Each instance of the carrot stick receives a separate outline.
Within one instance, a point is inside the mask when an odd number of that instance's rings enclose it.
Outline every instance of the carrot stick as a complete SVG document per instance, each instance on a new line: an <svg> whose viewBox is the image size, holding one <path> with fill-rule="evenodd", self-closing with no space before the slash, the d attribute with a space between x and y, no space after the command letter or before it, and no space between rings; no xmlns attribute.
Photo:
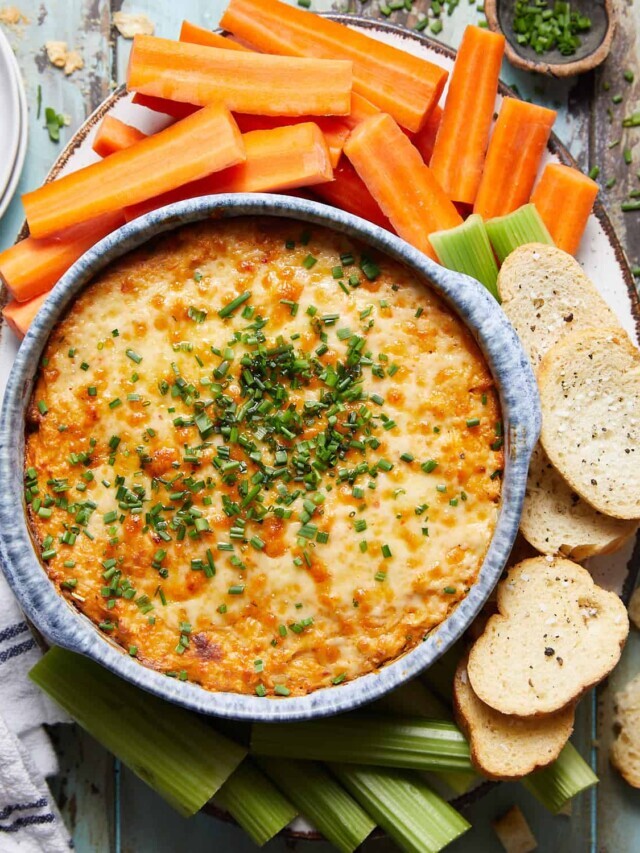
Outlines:
<svg viewBox="0 0 640 853"><path fill-rule="evenodd" d="M344 158L334 172L334 180L314 187L313 191L322 200L338 208L358 216L388 230L393 230L392 226L388 219L382 212L379 206L349 161Z"/></svg>
<svg viewBox="0 0 640 853"><path fill-rule="evenodd" d="M211 105L126 149L118 152L103 160L67 175L23 196L23 201L32 237L38 238L47 236L59 230L144 200L243 161L246 157L241 135L229 111L221 105Z"/></svg>
<svg viewBox="0 0 640 853"><path fill-rule="evenodd" d="M325 135L331 157L332 166L337 166L344 143L350 131L351 123L345 123L346 115L343 120L332 117L311 117L307 116L291 117L256 116L237 114L235 118L243 134L250 131L269 129L295 123L302 123L315 120ZM180 41L190 43L237 50L248 51L248 49L226 37L195 25L185 20L182 25L180 36ZM359 104L355 107L361 111L367 109ZM373 105L368 105L373 111L377 111ZM352 113L354 96L352 92ZM360 98L363 103L365 99Z"/></svg>
<svg viewBox="0 0 640 853"><path fill-rule="evenodd" d="M116 211L70 228L48 238L40 239L29 237L17 243L0 254L0 276L16 301L25 302L42 293L51 289L76 260L101 239L124 224L125 218L122 211Z"/></svg>
<svg viewBox="0 0 640 853"><path fill-rule="evenodd" d="M228 49L238 51L248 51L248 49L229 38L196 25L186 20L182 23L179 40L183 42Z"/></svg>
<svg viewBox="0 0 640 853"><path fill-rule="evenodd" d="M93 150L101 157L105 157L117 151L122 150L144 139L147 135L138 129L121 121L110 115L105 115L99 127L92 146Z"/></svg>
<svg viewBox="0 0 640 853"><path fill-rule="evenodd" d="M18 302L14 300L8 303L2 310L2 315L7 324L18 338L22 339L25 335L33 319L48 296L48 291L26 302Z"/></svg>
<svg viewBox="0 0 640 853"><path fill-rule="evenodd" d="M194 105L157 97L150 96L135 92L132 97L132 103L145 107L154 111L168 115L176 119L182 119L198 111L200 107Z"/></svg>
<svg viewBox="0 0 640 853"><path fill-rule="evenodd" d="M344 144L350 133L350 129L343 119L335 117L281 117L261 116L237 114L235 118L239 127L243 134L259 130L267 130L287 126L312 122L318 126L324 135L328 148L332 167L336 167L340 159Z"/></svg>
<svg viewBox="0 0 640 853"><path fill-rule="evenodd" d="M507 214L522 206L529 200L538 170L556 115L556 111L505 96L489 145L482 176L473 211L480 214L486 220Z"/></svg>
<svg viewBox="0 0 640 853"><path fill-rule="evenodd" d="M442 117L430 163L436 178L445 192L453 201L473 204L480 183L494 110L499 76L505 41L504 36L475 26L467 26L456 58Z"/></svg>
<svg viewBox="0 0 640 853"><path fill-rule="evenodd" d="M352 82L351 63L347 61L265 55L253 52L240 52L173 41L151 36L136 36L130 56L127 80L128 89L159 97L200 105L222 101L233 112L268 115L344 115L349 113Z"/></svg>
<svg viewBox="0 0 640 853"><path fill-rule="evenodd" d="M551 235L556 246L571 254L576 254L598 191L598 184L574 168L558 164L547 164L531 198Z"/></svg>
<svg viewBox="0 0 640 853"><path fill-rule="evenodd" d="M436 106L428 118L423 128L411 137L413 143L420 153L425 164L429 165L431 160L438 130L442 119L443 111L440 106Z"/></svg>
<svg viewBox="0 0 640 853"><path fill-rule="evenodd" d="M353 83L355 91L381 109L389 113L403 126L413 131L420 128L439 99L447 78L447 72L439 66L385 43L381 42L343 25L275 0L231 0L220 24L243 42L265 53L349 59L353 61Z"/></svg>
<svg viewBox="0 0 640 853"><path fill-rule="evenodd" d="M367 118L380 113L380 109L361 95L352 90L351 103L351 109L349 114L342 119L352 129Z"/></svg>
<svg viewBox="0 0 640 853"><path fill-rule="evenodd" d="M243 163L128 208L125 212L128 221L152 210L180 200L211 194L227 192L259 192L278 191L313 185L332 180L333 176L327 145L324 136L316 124L308 122L273 129L252 131L243 135L246 154L246 159Z"/></svg>
<svg viewBox="0 0 640 853"><path fill-rule="evenodd" d="M419 152L390 115L382 113L363 121L351 134L345 146L344 151L372 195L399 235L411 244L435 260L435 254L428 239L429 233L454 227L462 223L462 219L452 203L442 190L429 167L425 165Z"/></svg>

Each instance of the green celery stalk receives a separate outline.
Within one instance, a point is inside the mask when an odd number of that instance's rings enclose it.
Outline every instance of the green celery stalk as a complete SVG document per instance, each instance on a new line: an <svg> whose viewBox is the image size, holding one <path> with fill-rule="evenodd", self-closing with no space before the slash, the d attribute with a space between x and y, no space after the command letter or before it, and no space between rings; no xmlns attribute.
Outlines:
<svg viewBox="0 0 640 853"><path fill-rule="evenodd" d="M331 769L346 788L387 833L394 839L405 853L437 853L469 829L470 825L453 807L431 790L425 781L417 774L411 774L393 769L340 764L332 764Z"/></svg>
<svg viewBox="0 0 640 853"><path fill-rule="evenodd" d="M291 822L298 814L297 809L271 781L248 757L240 765L220 789L216 798L220 805L228 811L258 846L262 846Z"/></svg>
<svg viewBox="0 0 640 853"><path fill-rule="evenodd" d="M524 787L531 793L548 809L556 815L573 797L598 783L598 778L571 743L567 742L556 761L547 767L537 771L522 780Z"/></svg>
<svg viewBox="0 0 640 853"><path fill-rule="evenodd" d="M449 721L427 720L416 717L395 718L357 714L350 714L332 719L281 725L258 723L252 726L251 749L254 754L279 757L413 768L432 771L453 770L469 770L471 766L468 744L459 729Z"/></svg>
<svg viewBox="0 0 640 853"><path fill-rule="evenodd" d="M441 263L448 268L471 276L481 282L498 301L497 281L498 269L483 219L479 214L473 214L459 226L446 230L430 233L429 239Z"/></svg>
<svg viewBox="0 0 640 853"><path fill-rule="evenodd" d="M126 682L84 656L53 647L30 671L30 678L67 711L69 715L184 816L192 816L213 796L246 756L246 749L220 735L200 717L152 695Z"/></svg>
<svg viewBox="0 0 640 853"><path fill-rule="evenodd" d="M451 709L454 676L460 659L464 653L463 645L459 640L432 664L426 671L423 676L428 688L442 698L448 708L447 713L443 719L452 719Z"/></svg>
<svg viewBox="0 0 640 853"><path fill-rule="evenodd" d="M541 243L554 245L551 236L534 204L529 203L506 215L494 218L486 222L486 229L492 246L498 258L499 263L502 264L508 255L519 246L531 243Z"/></svg>
<svg viewBox="0 0 640 853"><path fill-rule="evenodd" d="M389 692L370 706L373 712L387 712L399 715L412 715L434 719L447 719L451 717L450 711L442 700L429 690L425 684L419 679L414 679Z"/></svg>
<svg viewBox="0 0 640 853"><path fill-rule="evenodd" d="M387 694L371 706L372 711L387 712L398 715L412 715L434 719L453 720L450 707L436 695L419 679L413 679ZM454 795L460 795L466 792L478 778L473 771L441 771L437 775L451 790Z"/></svg>
<svg viewBox="0 0 640 853"><path fill-rule="evenodd" d="M263 758L258 761L262 768L286 794L306 818L342 853L351 853L365 840L375 827L375 823L361 807L327 771L322 765L313 762L271 758Z"/></svg>

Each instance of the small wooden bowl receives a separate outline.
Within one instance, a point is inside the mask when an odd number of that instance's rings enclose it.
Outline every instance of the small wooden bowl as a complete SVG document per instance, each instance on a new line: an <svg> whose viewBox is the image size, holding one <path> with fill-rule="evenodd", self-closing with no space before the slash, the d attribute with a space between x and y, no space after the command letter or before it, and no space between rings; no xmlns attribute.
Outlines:
<svg viewBox="0 0 640 853"><path fill-rule="evenodd" d="M513 28L515 0L485 0L485 13L488 25L492 31L503 33L506 38L505 54L510 63L516 67L528 71L535 72L558 78L581 74L593 69L602 63L610 52L615 26L613 5L612 0L580 0L576 3L572 1L572 9L590 17L592 25L590 31L580 34L581 44L576 53L571 56L564 56L556 49L539 56L531 47L518 44Z"/></svg>

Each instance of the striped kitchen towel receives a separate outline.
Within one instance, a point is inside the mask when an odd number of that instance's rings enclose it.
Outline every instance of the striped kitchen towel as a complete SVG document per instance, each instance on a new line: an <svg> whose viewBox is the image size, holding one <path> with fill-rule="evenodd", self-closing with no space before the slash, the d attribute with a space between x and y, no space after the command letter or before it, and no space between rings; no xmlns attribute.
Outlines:
<svg viewBox="0 0 640 853"><path fill-rule="evenodd" d="M45 780L57 771L56 757L43 725L68 721L63 712L42 693L28 678L28 672L40 656L40 651L3 576L0 571L0 852L5 853L66 853L70 847L70 839Z"/></svg>

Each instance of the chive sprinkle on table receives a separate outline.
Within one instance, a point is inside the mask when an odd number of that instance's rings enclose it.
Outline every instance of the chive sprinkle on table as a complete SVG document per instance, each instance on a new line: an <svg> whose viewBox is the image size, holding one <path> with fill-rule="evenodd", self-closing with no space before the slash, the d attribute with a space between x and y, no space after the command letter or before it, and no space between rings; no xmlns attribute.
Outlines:
<svg viewBox="0 0 640 853"><path fill-rule="evenodd" d="M16 54L26 87L29 110L29 148L17 195L0 223L0 251L13 243L24 218L19 193L37 187L75 129L124 78L131 42L123 39L112 25L113 14L118 11L144 13L154 22L156 35L176 38L183 18L214 29L226 0L136 0L17 0L0 2L0 21L12 19L1 11L12 5L22 14L19 23L0 23ZM585 76L558 81L517 71L504 62L502 78L522 96L559 111L554 131L568 147L583 170L599 181L603 200L640 284L640 130L623 126L623 118L640 110L640 1L616 0L617 30L610 57L599 69ZM186 821L78 727L62 726L52 732L62 770L52 786L79 853L203 853L214 850L243 853L257 849L240 828L203 814ZM580 703L573 742L585 758L593 763L601 784L574 799L571 813L553 817L518 784L500 784L463 812L474 828L449 848L454 853L493 853L502 850L490 822L516 802L522 809L544 853L631 852L640 846L640 802L637 791L625 785L608 765L607 752L611 736L612 694L639 670L640 633L632 632L621 662L606 685ZM311 0L298 0L299 6L359 14L418 29L452 47L458 46L465 24L484 22L482 0L406 0L401 9L385 0ZM44 46L49 40L64 41L81 55L85 67L67 76L48 62ZM302 853L329 853L331 847L323 842L289 841L277 837L263 849L276 853L294 849ZM383 853L396 849L387 839L374 839L364 844L365 853ZM51 107L49 131L45 123L46 107Z"/></svg>

